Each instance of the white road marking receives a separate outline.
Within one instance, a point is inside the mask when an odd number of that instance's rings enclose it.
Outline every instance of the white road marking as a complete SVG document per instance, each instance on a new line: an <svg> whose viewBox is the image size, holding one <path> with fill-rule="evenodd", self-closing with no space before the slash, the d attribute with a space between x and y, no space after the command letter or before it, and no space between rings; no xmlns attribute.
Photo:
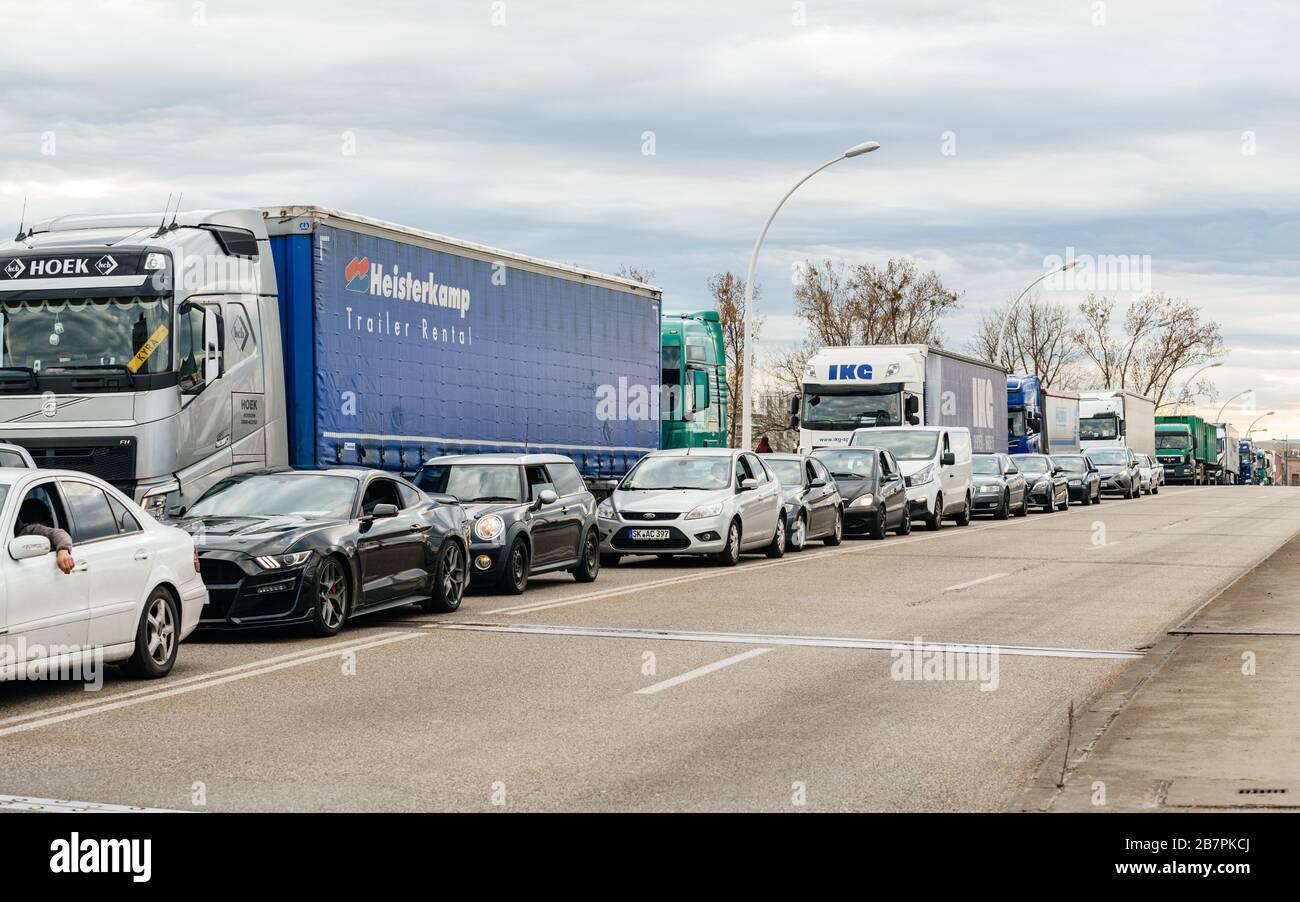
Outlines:
<svg viewBox="0 0 1300 902"><path fill-rule="evenodd" d="M1006 572L1000 572L988 576L968 581L944 588L942 592L949 592L958 591L1011 575Z"/></svg>
<svg viewBox="0 0 1300 902"><path fill-rule="evenodd" d="M937 532L894 539L886 542L871 542L851 547L842 546L811 553L807 551L787 555L781 559L755 563L745 563L737 568L719 568L701 573L680 575L609 590L597 591L558 600L525 603L487 610L485 614L504 614L512 616L626 595L660 587L706 580L778 566L810 562L826 557L892 549L911 544L947 537L969 535L986 529L1023 527L1030 524L1037 525L1038 520L1026 517L1014 520L989 522L978 526L958 527L946 526ZM1111 507L1135 503L1139 499L1120 499L1109 502ZM1190 492L1181 492L1177 497Z"/></svg>
<svg viewBox="0 0 1300 902"><path fill-rule="evenodd" d="M67 800L57 800L34 797L11 795L0 795L0 809L40 812L77 813L196 813L192 811Z"/></svg>
<svg viewBox="0 0 1300 902"><path fill-rule="evenodd" d="M891 651L901 647L911 648L916 643L914 639L901 640L797 635L699 632L632 628L579 627L522 624L458 623L438 622L425 624L425 628L442 630L552 636L700 642L745 645L818 647ZM1120 660L1142 659L1143 653L1127 651L944 642L922 640L923 647L953 652L985 652L1011 656Z"/></svg>
<svg viewBox="0 0 1300 902"><path fill-rule="evenodd" d="M331 651L342 654L354 645L367 641L371 637L355 637L325 646L313 645L296 651L211 672L180 679L169 679L162 683L155 683L144 688L113 694L110 700L115 700L138 697L250 669ZM105 703L104 696L96 696L83 701L29 712L0 719L0 727L13 723L99 705ZM380 638L398 633L383 633Z"/></svg>
<svg viewBox="0 0 1300 902"><path fill-rule="evenodd" d="M146 695L126 698L115 697L92 706L30 720L0 729L0 737L97 714L210 688L300 665L337 656L343 653L365 650L426 635L418 632L403 632L359 644L336 646L329 650L288 660L251 670L245 670L215 678L210 677L184 685L174 685ZM34 716L48 712L37 712Z"/></svg>
<svg viewBox="0 0 1300 902"><path fill-rule="evenodd" d="M705 665L677 676L638 690L636 694L648 695L657 693L748 659L770 652L772 648L760 647Z"/></svg>

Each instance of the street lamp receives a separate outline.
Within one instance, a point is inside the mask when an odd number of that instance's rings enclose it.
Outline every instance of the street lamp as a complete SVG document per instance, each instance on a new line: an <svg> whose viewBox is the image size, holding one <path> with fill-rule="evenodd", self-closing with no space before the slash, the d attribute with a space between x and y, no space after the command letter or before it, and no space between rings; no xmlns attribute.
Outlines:
<svg viewBox="0 0 1300 902"><path fill-rule="evenodd" d="M768 218L753 247L746 280L743 326L742 431L742 448L749 450L752 446L752 408L751 385L753 364L752 345L753 290L757 258L766 235L775 217L785 202L799 187L823 170L840 161L869 153L879 149L880 143L873 141L868 141L850 148L835 158L821 165L798 181L780 200Z"/></svg>
<svg viewBox="0 0 1300 902"><path fill-rule="evenodd" d="M1264 414L1263 414L1254 420L1246 432L1246 436L1249 437L1254 430L1255 425L1262 419L1272 415L1276 412L1270 411ZM1268 429L1260 430L1262 432Z"/></svg>
<svg viewBox="0 0 1300 902"><path fill-rule="evenodd" d="M990 355L990 362L997 364L998 353L1009 326L1013 321L1013 315L1020 302L1032 288L1050 276L1058 273L1062 273L1078 266L1080 261L1076 259L1054 268L1044 273L1031 282L1015 299L1008 308Z"/></svg>
<svg viewBox="0 0 1300 902"><path fill-rule="evenodd" d="M1222 422L1222 416L1228 405L1238 398L1251 393L1254 389L1248 389L1234 396L1226 401L1216 416L1215 422Z"/></svg>
<svg viewBox="0 0 1300 902"><path fill-rule="evenodd" d="M1221 366L1223 362L1213 362L1203 367L1194 373L1192 377L1185 381L1185 387L1190 387L1193 383L1196 377L1206 370L1212 368ZM1172 402L1165 402L1157 407L1162 407L1171 405L1181 406L1181 400L1176 400Z"/></svg>

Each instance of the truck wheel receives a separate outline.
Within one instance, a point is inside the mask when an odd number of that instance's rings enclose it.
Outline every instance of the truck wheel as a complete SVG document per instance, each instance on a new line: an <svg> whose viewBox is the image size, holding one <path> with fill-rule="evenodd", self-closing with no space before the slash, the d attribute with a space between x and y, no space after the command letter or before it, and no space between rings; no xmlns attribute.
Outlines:
<svg viewBox="0 0 1300 902"><path fill-rule="evenodd" d="M837 507L835 514L835 522L833 532L822 540L825 546L836 546L841 544L843 535L843 510Z"/></svg>
<svg viewBox="0 0 1300 902"><path fill-rule="evenodd" d="M932 531L940 530L942 523L943 499L940 493L936 498L934 511L925 520L927 530Z"/></svg>
<svg viewBox="0 0 1300 902"><path fill-rule="evenodd" d="M886 538L886 525L887 509L883 503L877 510L875 520L867 532L870 539L879 540Z"/></svg>
<svg viewBox="0 0 1300 902"><path fill-rule="evenodd" d="M157 679L166 676L172 669L176 659L179 642L180 617L176 602L165 588L158 587L151 594L144 607L137 629L133 654L121 667L131 677L143 679Z"/></svg>
<svg viewBox="0 0 1300 902"><path fill-rule="evenodd" d="M994 514L994 518L998 520L1005 520L1009 518L1010 514L1010 498L1009 491L1005 491L1000 504Z"/></svg>
<svg viewBox="0 0 1300 902"><path fill-rule="evenodd" d="M728 529L727 542L722 551L715 555L714 562L721 566L732 567L738 563L740 534L739 524L733 520Z"/></svg>
<svg viewBox="0 0 1300 902"><path fill-rule="evenodd" d="M571 570L576 581L581 582L594 582L598 575L602 555L599 554L599 540L594 528L587 533L582 548L581 557L578 565Z"/></svg>
<svg viewBox="0 0 1300 902"><path fill-rule="evenodd" d="M529 574L529 554L526 544L522 538L517 538L510 549L503 572L497 583L497 589L502 594L515 595L522 594L527 586Z"/></svg>
<svg viewBox="0 0 1300 902"><path fill-rule="evenodd" d="M459 608L468 578L468 561L458 542L448 539L439 554L432 589L434 594L420 603L421 609L429 613L452 613Z"/></svg>
<svg viewBox="0 0 1300 902"><path fill-rule="evenodd" d="M971 521L971 515L972 503L970 495L968 493L965 499L964 506L961 512L956 516L955 521L959 527L966 527Z"/></svg>
<svg viewBox="0 0 1300 902"><path fill-rule="evenodd" d="M787 529L784 514L782 511L778 516L776 527L772 541L765 549L765 553L768 558L781 558L784 554L786 550L786 543Z"/></svg>
<svg viewBox="0 0 1300 902"><path fill-rule="evenodd" d="M901 536L905 536L909 535L912 529L912 522L910 510L910 503L905 501L903 515L899 525L896 529L896 535Z"/></svg>

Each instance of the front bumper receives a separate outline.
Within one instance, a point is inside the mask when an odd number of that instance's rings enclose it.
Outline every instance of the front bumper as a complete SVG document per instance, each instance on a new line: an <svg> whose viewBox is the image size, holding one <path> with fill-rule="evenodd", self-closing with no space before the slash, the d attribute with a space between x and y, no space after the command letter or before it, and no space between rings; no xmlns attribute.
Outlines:
<svg viewBox="0 0 1300 902"><path fill-rule="evenodd" d="M999 508L1002 502L1005 490L1000 487L994 487L996 491L988 492L981 491L977 486L973 494L972 508L973 512L986 512L993 511Z"/></svg>
<svg viewBox="0 0 1300 902"><path fill-rule="evenodd" d="M1104 477L1101 481L1100 488L1102 493L1107 494L1128 494L1131 490L1132 484L1127 477Z"/></svg>
<svg viewBox="0 0 1300 902"><path fill-rule="evenodd" d="M865 535L877 526L879 515L878 509L873 507L866 507L854 508L850 506L845 508L843 535Z"/></svg>
<svg viewBox="0 0 1300 902"><path fill-rule="evenodd" d="M664 515L654 521L599 518L598 523L602 554L714 554L724 550L731 516L728 512L711 517L686 520L683 515L672 516ZM636 539L632 537L632 530L658 530L667 532L667 538L647 539Z"/></svg>
<svg viewBox="0 0 1300 902"><path fill-rule="evenodd" d="M1092 497L1092 490L1091 483L1082 481L1078 483L1072 482L1068 482L1068 495L1071 502L1084 500Z"/></svg>
<svg viewBox="0 0 1300 902"><path fill-rule="evenodd" d="M313 614L313 595L309 588L314 582L319 556L314 555L304 566L265 571L244 553L220 550L200 551L201 576L208 592L208 603L204 605L198 623L198 631L241 629L296 624L309 621Z"/></svg>

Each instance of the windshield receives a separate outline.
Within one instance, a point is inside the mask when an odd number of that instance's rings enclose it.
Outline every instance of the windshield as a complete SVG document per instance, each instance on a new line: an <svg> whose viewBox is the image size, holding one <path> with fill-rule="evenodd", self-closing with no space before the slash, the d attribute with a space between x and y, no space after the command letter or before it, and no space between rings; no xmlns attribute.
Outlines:
<svg viewBox="0 0 1300 902"><path fill-rule="evenodd" d="M1186 432L1157 432L1156 437L1156 448L1170 450L1187 450L1190 446L1190 434Z"/></svg>
<svg viewBox="0 0 1300 902"><path fill-rule="evenodd" d="M874 471L876 454L874 450L837 450L817 450L812 454L825 465L834 478L857 479L870 478Z"/></svg>
<svg viewBox="0 0 1300 902"><path fill-rule="evenodd" d="M1008 424L1009 434L1013 437L1024 437L1026 434L1025 421L1025 412L1021 410L1010 411L1008 418Z"/></svg>
<svg viewBox="0 0 1300 902"><path fill-rule="evenodd" d="M998 458L987 455L976 455L972 457L972 473L979 475L988 475L995 476L1000 475L1000 468Z"/></svg>
<svg viewBox="0 0 1300 902"><path fill-rule="evenodd" d="M53 374L82 369L125 369L132 374L147 375L169 371L171 358L171 302L164 298L82 298L63 300L6 300L0 310L3 315L3 343L0 349L0 367L30 368L35 374Z"/></svg>
<svg viewBox="0 0 1300 902"><path fill-rule="evenodd" d="M853 435L850 445L875 447L890 451L898 461L911 461L926 460L934 458L940 434L932 431L891 430L867 435Z"/></svg>
<svg viewBox="0 0 1300 902"><path fill-rule="evenodd" d="M732 458L728 456L663 456L659 457L647 457L638 462L619 487L623 491L665 489L716 490L728 488L731 484Z"/></svg>
<svg viewBox="0 0 1300 902"><path fill-rule="evenodd" d="M1126 452L1120 449L1109 450L1108 449L1090 451L1088 455L1094 464L1101 466L1126 466L1128 462L1128 458Z"/></svg>
<svg viewBox="0 0 1300 902"><path fill-rule="evenodd" d="M804 428L849 430L869 426L901 426L901 392L896 389L874 389L858 387L840 389L809 386L805 392L801 422Z"/></svg>
<svg viewBox="0 0 1300 902"><path fill-rule="evenodd" d="M212 487L185 513L185 517L256 517L295 516L314 519L321 518L347 519L351 517L359 480L349 477L294 473L278 473L235 477L223 480Z"/></svg>
<svg viewBox="0 0 1300 902"><path fill-rule="evenodd" d="M416 486L429 493L449 494L466 503L497 501L502 502L522 502L524 498L518 466L508 464L488 464L467 463L461 464L425 465L413 480Z"/></svg>
<svg viewBox="0 0 1300 902"><path fill-rule="evenodd" d="M803 485L803 461L796 459L776 459L769 457L765 457L765 461L776 474L780 483L786 487L798 487Z"/></svg>
<svg viewBox="0 0 1300 902"><path fill-rule="evenodd" d="M1047 473L1051 468L1047 458L1042 456L1014 456L1013 460L1021 471L1027 474L1034 475L1039 475Z"/></svg>
<svg viewBox="0 0 1300 902"><path fill-rule="evenodd" d="M1080 440L1113 440L1118 438L1118 421L1116 415L1112 413L1099 415L1080 419Z"/></svg>
<svg viewBox="0 0 1300 902"><path fill-rule="evenodd" d="M1079 456L1062 456L1060 457L1053 457L1054 461L1068 473L1083 473L1087 471L1087 467L1083 458Z"/></svg>

